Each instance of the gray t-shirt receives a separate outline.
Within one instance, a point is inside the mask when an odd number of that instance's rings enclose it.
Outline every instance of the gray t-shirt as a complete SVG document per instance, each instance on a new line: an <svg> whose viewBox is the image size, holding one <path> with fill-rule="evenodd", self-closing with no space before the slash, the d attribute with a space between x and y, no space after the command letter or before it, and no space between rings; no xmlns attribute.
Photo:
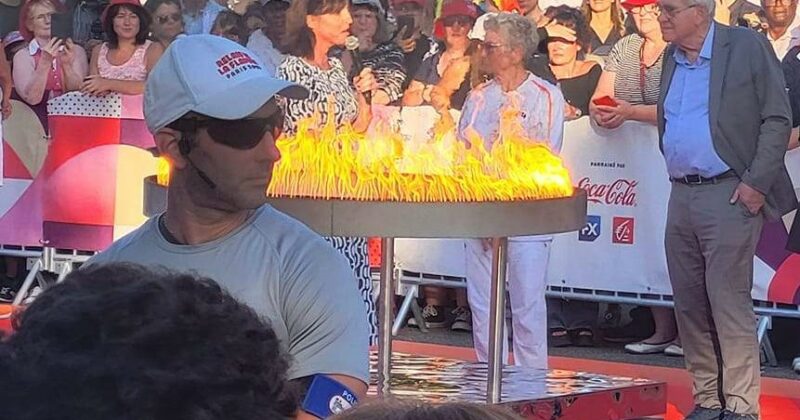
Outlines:
<svg viewBox="0 0 800 420"><path fill-rule="evenodd" d="M265 204L258 209L244 225L224 237L202 245L178 245L168 242L159 231L157 217L151 219L138 229L115 242L107 250L91 259L88 264L120 261L163 266L176 271L190 271L215 280L237 299L248 305L269 322L292 360L288 377L292 379L318 374L336 374L354 377L368 383L368 343L369 331L362 301L346 259L318 235L301 223Z"/></svg>

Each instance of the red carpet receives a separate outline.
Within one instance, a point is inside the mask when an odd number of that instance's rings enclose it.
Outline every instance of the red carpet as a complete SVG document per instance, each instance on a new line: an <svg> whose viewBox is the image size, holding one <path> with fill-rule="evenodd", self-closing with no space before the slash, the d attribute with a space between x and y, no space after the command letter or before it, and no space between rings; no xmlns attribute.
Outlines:
<svg viewBox="0 0 800 420"><path fill-rule="evenodd" d="M691 379L685 370L653 366L561 357L549 357L550 368L567 370L592 372L610 375L647 378L666 382L668 386L668 407L665 420L679 420L692 409ZM800 380L793 380L769 378L762 378L761 420L793 420L800 419ZM400 352L456 359L467 361L475 361L475 355L472 349L467 348L409 342L395 341L393 350Z"/></svg>

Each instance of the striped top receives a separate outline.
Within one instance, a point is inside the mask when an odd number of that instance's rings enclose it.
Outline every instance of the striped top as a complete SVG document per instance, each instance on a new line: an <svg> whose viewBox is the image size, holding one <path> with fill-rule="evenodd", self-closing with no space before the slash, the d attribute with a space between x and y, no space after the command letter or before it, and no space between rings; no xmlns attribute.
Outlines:
<svg viewBox="0 0 800 420"><path fill-rule="evenodd" d="M606 71L616 73L614 88L614 97L631 103L635 105L654 105L658 102L663 60L663 53L652 66L645 68L643 81L641 75L641 61L640 57L644 38L637 34L632 34L622 38L614 47L606 60Z"/></svg>

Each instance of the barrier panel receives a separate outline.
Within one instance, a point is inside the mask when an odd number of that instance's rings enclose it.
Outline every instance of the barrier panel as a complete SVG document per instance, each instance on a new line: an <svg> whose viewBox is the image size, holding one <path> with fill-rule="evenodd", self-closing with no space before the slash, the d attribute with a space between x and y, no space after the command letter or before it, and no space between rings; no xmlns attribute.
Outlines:
<svg viewBox="0 0 800 420"><path fill-rule="evenodd" d="M0 245L39 246L44 244L50 247L93 251L102 250L118 238L139 226L145 219L142 213L142 178L155 172L156 160L146 149L154 147L154 142L144 123L142 111L142 97L114 94L98 97L72 92L48 101L47 122L37 116L31 108L22 102L15 101L11 118L5 122L3 132L4 184L0 189ZM45 125L49 126L49 136L44 130Z"/></svg>

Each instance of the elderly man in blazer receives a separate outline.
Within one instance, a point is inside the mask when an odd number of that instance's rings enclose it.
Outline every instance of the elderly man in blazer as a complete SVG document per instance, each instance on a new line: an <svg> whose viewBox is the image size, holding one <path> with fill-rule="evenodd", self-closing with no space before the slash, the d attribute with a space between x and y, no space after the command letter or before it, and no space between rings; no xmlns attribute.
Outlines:
<svg viewBox="0 0 800 420"><path fill-rule="evenodd" d="M693 377L695 409L687 418L692 420L719 419L729 420L757 419L759 414L760 360L751 295L755 248L765 219L775 219L795 208L797 204L791 182L783 163L791 128L791 111L780 64L766 39L751 30L720 25L713 22L715 0L661 0L659 20L665 40L672 43L665 53L658 113L660 140L672 186L669 202L665 240L669 273L674 293L675 309L687 367Z"/></svg>

